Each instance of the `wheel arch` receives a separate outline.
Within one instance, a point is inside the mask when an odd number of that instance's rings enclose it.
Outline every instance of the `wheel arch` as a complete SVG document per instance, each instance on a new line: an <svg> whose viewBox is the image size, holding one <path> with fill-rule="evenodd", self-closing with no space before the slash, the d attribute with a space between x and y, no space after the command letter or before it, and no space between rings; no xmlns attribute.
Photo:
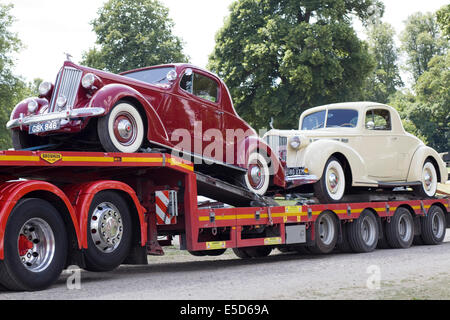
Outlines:
<svg viewBox="0 0 450 320"><path fill-rule="evenodd" d="M0 187L0 202L2 205L0 209L0 259L4 259L4 236L8 219L14 208L21 199L28 198L39 198L47 201L53 205L61 216L66 226L69 236L72 249L81 249L81 244L80 231L78 227L78 220L74 209L65 193L57 187L47 182L30 180L31 181L19 181L3 183Z"/></svg>
<svg viewBox="0 0 450 320"><path fill-rule="evenodd" d="M446 182L448 176L445 165L443 161L435 150L429 147L425 146L420 146L416 151L413 156L411 160L410 167L408 173L407 181L421 181L423 167L426 161L430 160L435 168L438 176L438 180L442 183Z"/></svg>
<svg viewBox="0 0 450 320"><path fill-rule="evenodd" d="M119 193L122 196L129 206L131 216L133 232L133 240L140 241L140 245L144 246L147 240L146 229L146 224L144 215L145 210L141 205L133 189L128 185L122 182L107 180L100 180L102 181L97 181L69 187L67 192L72 203L76 203L75 209L78 219L82 248L86 249L88 245L87 236L88 238L87 222L89 213L89 209L96 194L105 191L111 191Z"/></svg>
<svg viewBox="0 0 450 320"><path fill-rule="evenodd" d="M103 87L94 95L89 104L90 107L101 107L105 109L105 114L108 114L115 105L120 101L125 101L134 105L145 119L144 124L147 132L146 136L148 140L167 145L169 144L169 138L166 130L161 120L154 107L147 101L143 95L136 90L128 86L121 84L111 84Z"/></svg>
<svg viewBox="0 0 450 320"><path fill-rule="evenodd" d="M346 176L351 176L352 183L359 179L363 180L367 180L367 173L364 161L360 155L352 148L344 143L338 141L328 140L325 139L316 141L307 146L304 155L304 159L305 167L309 169L310 174L316 175L319 181L322 177L326 162L334 155L340 160L346 163L349 171L347 171Z"/></svg>

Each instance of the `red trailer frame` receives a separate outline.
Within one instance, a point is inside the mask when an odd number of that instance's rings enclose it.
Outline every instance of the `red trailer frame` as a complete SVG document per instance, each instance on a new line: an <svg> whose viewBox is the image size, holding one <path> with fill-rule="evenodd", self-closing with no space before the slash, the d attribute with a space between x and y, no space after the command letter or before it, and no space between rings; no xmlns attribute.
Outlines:
<svg viewBox="0 0 450 320"><path fill-rule="evenodd" d="M124 263L147 264L147 254L158 255L164 254L161 246L170 244L173 235L180 235L181 248L198 255L219 254L228 248L265 248L282 247L292 243L287 242L287 226L301 226L295 232L304 230L304 241L297 244L313 247L317 242L315 223L324 212L334 217L338 224L339 243L343 241L343 227L359 218L362 212L370 211L377 219L381 230L382 223L390 221L399 208L406 208L415 220L414 235L420 235L420 219L426 217L432 208L439 208L445 213L446 227L450 225L449 198L438 199L365 202L361 203L321 204L296 206L254 206L235 208L215 208L199 209L197 203L197 177L192 163L168 154L160 153L131 154L87 152L4 151L0 151L0 269L5 261L5 235L11 213L21 199L32 198L43 199L55 207L63 219L67 230L70 245L66 265L75 264L85 267L84 255L89 248L89 209L96 194L106 190L117 192L128 204L133 225L133 245ZM155 191L171 190L178 194L176 224L158 225L156 221L156 206ZM32 290L43 288L22 282L16 287ZM0 278L0 282L7 287L16 288L8 281ZM167 236L167 240L158 240L158 236Z"/></svg>

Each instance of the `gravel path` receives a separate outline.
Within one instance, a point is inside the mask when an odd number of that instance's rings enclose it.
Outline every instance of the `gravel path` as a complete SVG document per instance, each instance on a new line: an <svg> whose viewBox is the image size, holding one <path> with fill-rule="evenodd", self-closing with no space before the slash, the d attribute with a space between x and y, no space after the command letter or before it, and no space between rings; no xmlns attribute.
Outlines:
<svg viewBox="0 0 450 320"><path fill-rule="evenodd" d="M349 254L335 253L328 255L317 256L313 255L283 254L275 249L269 257L255 260L240 260L230 251L219 257L194 257L186 252L172 249L167 250L165 257L149 257L149 266L123 266L112 272L104 273L93 273L79 270L65 271L56 284L49 289L41 292L28 292L22 293L0 292L0 299L128 299L150 299L175 300L180 299L235 300L258 299L407 299L450 299L450 230L447 230L447 239L441 246L417 246L404 250L379 250L365 254ZM77 273L80 277L80 289L68 289L67 281L73 279Z"/></svg>

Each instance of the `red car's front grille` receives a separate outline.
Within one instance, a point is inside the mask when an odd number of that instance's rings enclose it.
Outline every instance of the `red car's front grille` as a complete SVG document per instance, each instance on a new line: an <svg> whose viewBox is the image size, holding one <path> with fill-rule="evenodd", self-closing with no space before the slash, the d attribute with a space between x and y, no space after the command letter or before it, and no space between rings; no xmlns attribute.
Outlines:
<svg viewBox="0 0 450 320"><path fill-rule="evenodd" d="M66 109L70 109L74 106L80 84L81 79L83 71L70 67L64 67L58 74L50 104L50 108L49 112L58 112L63 110L57 110L56 101L58 97L63 96L67 99Z"/></svg>

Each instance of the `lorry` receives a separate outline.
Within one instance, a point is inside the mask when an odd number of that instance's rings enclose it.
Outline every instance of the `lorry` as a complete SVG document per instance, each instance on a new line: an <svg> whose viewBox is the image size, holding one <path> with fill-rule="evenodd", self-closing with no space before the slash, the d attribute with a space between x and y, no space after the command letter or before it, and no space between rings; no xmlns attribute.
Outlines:
<svg viewBox="0 0 450 320"><path fill-rule="evenodd" d="M444 240L446 229L450 224L449 197L422 199L406 193L376 193L355 195L338 204L322 204L308 200L287 206L239 187L196 171L193 163L168 153L157 152L137 153L51 151L0 151L0 284L9 290L26 291L43 290L54 284L64 269L71 265L77 265L86 270L99 272L112 270L123 264L148 264L148 255L164 255L164 246L171 245L175 236L179 236L181 250L186 250L197 256L217 256L231 248L239 258L252 259L269 255L273 250L307 252L326 254L336 249L354 252L371 252L378 247L407 248L414 244L436 245ZM229 204L229 206L199 206L197 200L199 195Z"/></svg>

